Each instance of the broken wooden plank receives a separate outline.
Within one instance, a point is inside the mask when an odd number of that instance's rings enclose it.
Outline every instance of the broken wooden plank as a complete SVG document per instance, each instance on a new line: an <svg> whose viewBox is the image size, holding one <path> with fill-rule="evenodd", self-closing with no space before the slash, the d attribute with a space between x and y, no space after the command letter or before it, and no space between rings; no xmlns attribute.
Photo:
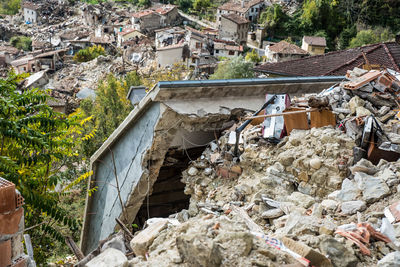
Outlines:
<svg viewBox="0 0 400 267"><path fill-rule="evenodd" d="M285 113L280 113L270 114L262 115L247 117L243 118L246 120L252 119L261 118L275 117L280 116L293 114L306 113L312 112L317 110L319 109L313 108L311 109L297 111L293 111Z"/></svg>

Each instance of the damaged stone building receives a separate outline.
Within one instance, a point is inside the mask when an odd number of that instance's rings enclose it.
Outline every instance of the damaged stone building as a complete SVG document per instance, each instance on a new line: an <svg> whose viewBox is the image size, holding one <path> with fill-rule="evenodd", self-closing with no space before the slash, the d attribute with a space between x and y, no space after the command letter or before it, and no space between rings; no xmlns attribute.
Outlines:
<svg viewBox="0 0 400 267"><path fill-rule="evenodd" d="M189 206L189 196L184 194L184 184L180 181L182 171L187 168L190 161L199 157L209 142L218 139L221 131L231 127L242 113L257 110L264 104L264 95L285 92L291 95L297 95L319 91L341 81L344 77L305 77L299 78L256 79L235 80L159 82L137 105L124 121L91 158L91 166L94 173L89 182L89 189L96 188L86 202L85 215L81 241L81 249L86 254L95 249L99 241L104 239L114 232L117 227L115 219L119 218L128 224L136 223L141 226L150 217L166 217Z"/></svg>

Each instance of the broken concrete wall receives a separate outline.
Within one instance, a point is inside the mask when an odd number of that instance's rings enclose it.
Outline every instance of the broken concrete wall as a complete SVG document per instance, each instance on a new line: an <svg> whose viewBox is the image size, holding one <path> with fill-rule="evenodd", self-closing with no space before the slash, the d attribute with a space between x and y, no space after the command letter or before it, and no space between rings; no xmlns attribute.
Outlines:
<svg viewBox="0 0 400 267"><path fill-rule="evenodd" d="M146 171L143 166L143 154L151 147L156 124L161 116L160 103L153 103L149 108L149 112L146 112L136 123L134 128L127 132L119 140L102 158L93 164L96 180L92 187L97 186L97 192L91 197L89 202L91 213L85 222L85 226L91 225L85 228L88 238L82 245L82 251L89 252L95 248L99 241L107 237L114 231L115 223L115 218L120 217L121 211L121 206L119 202L114 170L112 154L114 154L115 168L116 168L122 201L126 203L134 187L142 177Z"/></svg>
<svg viewBox="0 0 400 267"><path fill-rule="evenodd" d="M210 132L218 134L222 129L232 126L232 119L245 115L243 111L255 111L263 104L265 92L280 90L285 90L289 92L297 92L303 87L305 92L316 90L327 81L316 80L314 84L304 81L295 80L289 86L279 80L279 85L261 85L258 79L253 85L249 79L246 84L239 84L233 87L233 81L229 81L229 85L224 81L213 81L209 86L202 81L195 81L185 82L185 86L174 87L170 83L168 88L164 89L160 86L150 91L119 127L95 154L92 158L92 167L94 174L89 182L93 181L90 188L98 186L97 190L87 200L81 246L84 253L90 252L100 240L104 239L114 231L116 226L115 218L119 218L129 226L133 221L147 195L152 195L153 185L157 179L166 154L172 146L178 146L184 144L177 141L190 137L194 132L192 143L198 143L198 132L204 132L204 144L216 138ZM115 168L118 178L122 201L124 205L124 215L122 211L116 187L112 155L112 150L116 164Z"/></svg>

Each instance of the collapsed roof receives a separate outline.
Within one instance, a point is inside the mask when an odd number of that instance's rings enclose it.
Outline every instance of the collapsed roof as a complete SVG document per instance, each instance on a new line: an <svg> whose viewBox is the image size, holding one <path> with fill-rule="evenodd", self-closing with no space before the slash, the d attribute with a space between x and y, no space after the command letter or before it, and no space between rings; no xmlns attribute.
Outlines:
<svg viewBox="0 0 400 267"><path fill-rule="evenodd" d="M161 82L146 95L122 123L91 158L91 166L94 173L89 182L89 189L98 187L86 201L85 218L81 240L81 247L84 253L90 252L97 246L98 242L113 233L116 227L115 218L122 218L122 213L127 220L133 222L146 196L152 193L153 185L156 181L168 150L173 147L188 149L201 142L208 142L215 139L215 132L227 128L227 123L244 110L257 110L262 106L265 93L287 93L293 95L316 92L342 80L345 77L303 77L299 78L221 80L193 81Z"/></svg>

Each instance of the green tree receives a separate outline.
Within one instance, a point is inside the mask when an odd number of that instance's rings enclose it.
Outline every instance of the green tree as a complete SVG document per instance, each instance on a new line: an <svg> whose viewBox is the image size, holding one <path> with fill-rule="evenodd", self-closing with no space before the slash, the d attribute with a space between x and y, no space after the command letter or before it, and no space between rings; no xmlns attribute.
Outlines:
<svg viewBox="0 0 400 267"><path fill-rule="evenodd" d="M238 57L233 57L232 59L219 63L215 72L213 75L211 75L210 79L231 79L250 78L254 78L253 63L245 61L245 59L241 56L236 56Z"/></svg>
<svg viewBox="0 0 400 267"><path fill-rule="evenodd" d="M138 0L138 6L143 7L149 7L151 5L151 1L149 0Z"/></svg>
<svg viewBox="0 0 400 267"><path fill-rule="evenodd" d="M193 9L197 11L198 13L203 14L204 14L211 5L211 1L209 0L194 0L193 5Z"/></svg>
<svg viewBox="0 0 400 267"><path fill-rule="evenodd" d="M374 30L371 29L367 30L363 30L357 33L355 37L351 39L350 45L349 47L351 48L363 46L365 45L388 41L394 38L394 35L387 29L378 28Z"/></svg>
<svg viewBox="0 0 400 267"><path fill-rule="evenodd" d="M18 75L11 73L8 78L0 80L0 176L14 183L25 199L25 221L26 227L42 224L29 231L33 241L36 262L43 264L53 251L55 240L64 244L64 236L71 235L77 240L81 223L77 218L70 216L66 209L59 207L61 194L55 190L56 186L65 180L64 172L59 171L69 162L69 168L73 169L81 160L76 151L76 147L81 141L83 127L81 123L83 118L81 114L76 113L68 117L63 114L55 112L45 104L49 97L45 92L38 89L31 89L23 90L18 86L26 76Z"/></svg>
<svg viewBox="0 0 400 267"><path fill-rule="evenodd" d="M20 9L21 4L21 0L0 0L0 14L13 15L15 15Z"/></svg>
<svg viewBox="0 0 400 267"><path fill-rule="evenodd" d="M258 63L262 61L262 59L255 50L256 49L252 49L252 51L247 53L245 59L247 61L253 62L254 63Z"/></svg>
<svg viewBox="0 0 400 267"><path fill-rule="evenodd" d="M355 37L357 34L357 30L355 25L353 25L353 26L345 28L339 35L338 48L342 50L343 49L345 49L349 47L351 39Z"/></svg>
<svg viewBox="0 0 400 267"><path fill-rule="evenodd" d="M14 47L18 49L21 49L25 51L31 51L32 49L32 42L31 38L24 36L13 36L10 40L10 44Z"/></svg>
<svg viewBox="0 0 400 267"><path fill-rule="evenodd" d="M269 36L274 37L277 33L282 36L287 34L287 29L286 27L289 20L289 17L283 10L280 4L274 4L273 6L267 7L265 11L261 13L259 20L259 23L265 26L268 34Z"/></svg>
<svg viewBox="0 0 400 267"><path fill-rule="evenodd" d="M88 99L81 102L81 107L87 116L93 116L94 120L91 122L87 131L96 133L92 139L82 143L82 152L86 157L90 157L95 152L126 117L132 109L132 105L126 97L131 86L136 86L141 85L141 79L135 71L127 74L124 79L119 79L112 74L109 74L106 79L99 84L96 93L96 97L94 101Z"/></svg>
<svg viewBox="0 0 400 267"><path fill-rule="evenodd" d="M90 61L96 58L101 55L105 56L106 54L105 49L100 45L93 45L93 46L83 49L80 50L74 55L73 59L78 62L85 62Z"/></svg>

